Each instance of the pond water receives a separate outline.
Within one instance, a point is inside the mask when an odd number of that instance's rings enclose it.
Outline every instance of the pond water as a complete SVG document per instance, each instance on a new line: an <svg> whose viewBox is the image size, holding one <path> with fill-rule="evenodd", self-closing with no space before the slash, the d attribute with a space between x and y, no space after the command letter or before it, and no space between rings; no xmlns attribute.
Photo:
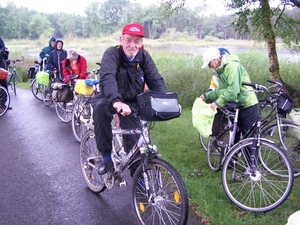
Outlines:
<svg viewBox="0 0 300 225"><path fill-rule="evenodd" d="M155 50L162 51L166 51L180 53L185 53L198 55L197 54L203 55L206 50L210 48L206 47L197 47L191 46L171 45L167 45L163 46L149 46L148 48ZM277 50L278 58L281 59L285 59L289 60L293 62L296 62L300 60L300 52L298 52L294 53L289 50ZM232 53L236 53L245 51L249 51L251 48L244 47L238 46L223 46L225 47ZM252 48L258 50L259 50L266 53L267 55L267 49L259 48Z"/></svg>

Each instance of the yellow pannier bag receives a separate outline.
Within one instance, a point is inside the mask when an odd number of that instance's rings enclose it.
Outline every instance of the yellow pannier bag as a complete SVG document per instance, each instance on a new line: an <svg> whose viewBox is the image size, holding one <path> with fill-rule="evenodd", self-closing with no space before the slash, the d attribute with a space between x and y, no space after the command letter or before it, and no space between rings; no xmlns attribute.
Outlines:
<svg viewBox="0 0 300 225"><path fill-rule="evenodd" d="M212 127L215 115L217 111L215 109L215 111L210 108L210 104L205 103L201 98L196 98L193 105L192 110L192 122L194 127L203 137L208 138L212 133Z"/></svg>
<svg viewBox="0 0 300 225"><path fill-rule="evenodd" d="M87 86L85 82L86 81L82 79L78 79L76 82L75 87L75 92L82 95L91 95L93 91L93 86Z"/></svg>
<svg viewBox="0 0 300 225"><path fill-rule="evenodd" d="M50 77L48 73L46 72L38 71L40 72L37 72L36 76L36 80L38 84L44 85L48 85L49 83L49 77Z"/></svg>

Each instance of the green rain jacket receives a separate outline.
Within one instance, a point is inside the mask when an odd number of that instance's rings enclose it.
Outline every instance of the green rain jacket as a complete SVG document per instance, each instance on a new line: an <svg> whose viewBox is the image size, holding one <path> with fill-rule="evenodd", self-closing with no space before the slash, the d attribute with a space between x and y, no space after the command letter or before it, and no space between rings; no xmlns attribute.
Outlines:
<svg viewBox="0 0 300 225"><path fill-rule="evenodd" d="M215 101L218 106L223 107L229 102L238 102L243 103L245 108L252 106L258 103L256 95L252 87L248 86L242 85L242 82L246 82L250 83L251 81L248 73L244 67L239 63L239 59L237 55L230 54L232 55L225 54L222 58L222 63L220 67L216 70L219 84L218 88L212 91L208 92L204 94L206 100L210 100Z"/></svg>

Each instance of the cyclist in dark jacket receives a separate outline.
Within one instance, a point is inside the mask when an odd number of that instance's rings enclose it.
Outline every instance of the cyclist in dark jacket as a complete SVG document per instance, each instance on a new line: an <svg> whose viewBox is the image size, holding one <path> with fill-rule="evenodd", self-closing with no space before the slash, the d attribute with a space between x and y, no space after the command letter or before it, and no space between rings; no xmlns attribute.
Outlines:
<svg viewBox="0 0 300 225"><path fill-rule="evenodd" d="M67 51L63 49L63 41L61 40L56 40L56 49L50 52L47 64L47 68L50 72L50 74L53 78L55 73L57 79L62 80L63 80L63 75L62 62L67 56Z"/></svg>
<svg viewBox="0 0 300 225"><path fill-rule="evenodd" d="M101 94L92 100L94 124L97 146L103 157L103 161L98 170L99 174L104 174L114 169L111 157L112 143L112 138L111 121L114 113L119 112L120 126L125 129L130 129L140 127L140 121L131 114L131 107L136 108L136 96L144 91L145 83L150 90L159 92L166 93L167 89L163 78L159 73L154 62L148 52L142 48L144 34L143 27L139 24L128 24L123 28L120 40L120 45L116 46L110 47L104 52L101 63L100 72L100 82ZM132 145L137 141L137 136L133 135L124 135L123 139L125 150L129 150Z"/></svg>
<svg viewBox="0 0 300 225"><path fill-rule="evenodd" d="M55 50L56 43L56 39L55 37L51 37L49 40L49 42L48 46L43 47L39 55L38 63L41 64L43 59L49 55L51 51Z"/></svg>

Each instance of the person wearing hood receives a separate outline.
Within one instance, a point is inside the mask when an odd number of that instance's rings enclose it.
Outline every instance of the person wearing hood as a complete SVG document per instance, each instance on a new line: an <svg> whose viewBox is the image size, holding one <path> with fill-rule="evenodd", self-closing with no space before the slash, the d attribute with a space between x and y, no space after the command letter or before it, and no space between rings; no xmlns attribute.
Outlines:
<svg viewBox="0 0 300 225"><path fill-rule="evenodd" d="M221 55L218 48L213 48L206 51L203 56L203 63L202 68L208 67L214 70L218 78L218 86L216 89L209 91L205 93L200 96L204 101L208 100L212 102L210 106L214 111L219 107L224 107L227 103L232 102L243 103L244 105L243 109L240 110L238 120L238 126L242 134L246 133L258 119L258 100L255 93L252 88L248 86L242 85L242 82L246 82L251 83L250 77L248 73L244 67L240 64L238 56L234 54L229 54L225 52ZM236 142L239 136L237 133L237 137Z"/></svg>
<svg viewBox="0 0 300 225"><path fill-rule="evenodd" d="M47 68L50 72L50 75L55 78L60 79L58 80L63 80L63 74L62 61L67 58L67 51L63 49L63 44L64 44L62 40L56 40L56 46L55 50L51 51L48 58L47 64ZM54 76L55 74L55 77Z"/></svg>
<svg viewBox="0 0 300 225"><path fill-rule="evenodd" d="M68 50L67 54L67 58L63 60L62 64L64 80L65 82L69 82L70 80L68 76L71 75L79 75L78 79L85 79L88 77L87 70L87 62L84 56L83 56L79 54L74 50Z"/></svg>
<svg viewBox="0 0 300 225"><path fill-rule="evenodd" d="M51 37L49 40L49 44L47 46L43 47L39 55L38 64L41 64L43 59L49 55L51 51L55 50L56 43L56 39L55 37Z"/></svg>

